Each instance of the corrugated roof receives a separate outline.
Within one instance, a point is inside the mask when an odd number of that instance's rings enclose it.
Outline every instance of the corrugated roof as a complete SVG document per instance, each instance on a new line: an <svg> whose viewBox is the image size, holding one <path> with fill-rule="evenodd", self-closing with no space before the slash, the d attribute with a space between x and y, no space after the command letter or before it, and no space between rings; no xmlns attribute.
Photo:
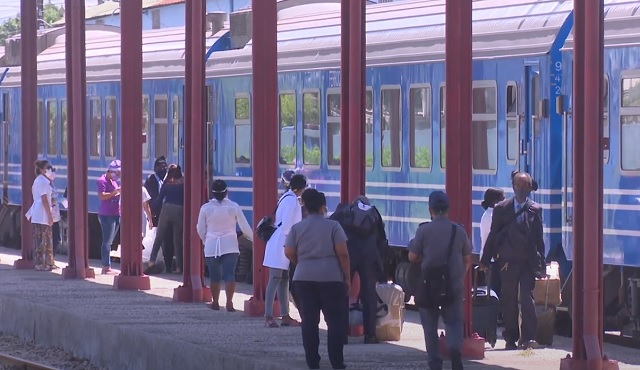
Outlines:
<svg viewBox="0 0 640 370"><path fill-rule="evenodd" d="M185 0L162 0L153 6L155 7L159 7L164 6L177 4L181 3L185 3Z"/></svg>
<svg viewBox="0 0 640 370"><path fill-rule="evenodd" d="M108 1L94 6L87 7L85 10L85 19L87 20L109 16L120 13L120 3L111 1ZM157 6L161 2L166 2L170 0L142 0L142 5L144 9ZM61 25L65 24L64 18L54 23L54 25Z"/></svg>

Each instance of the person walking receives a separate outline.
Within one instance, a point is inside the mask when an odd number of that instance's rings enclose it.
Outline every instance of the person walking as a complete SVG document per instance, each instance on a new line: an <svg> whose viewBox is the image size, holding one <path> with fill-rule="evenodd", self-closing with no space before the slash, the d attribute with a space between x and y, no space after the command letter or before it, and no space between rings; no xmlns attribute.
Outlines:
<svg viewBox="0 0 640 370"><path fill-rule="evenodd" d="M349 314L345 304L350 287L350 265L346 234L338 222L325 218L327 208L325 195L314 189L306 189L302 195L302 201L309 215L298 223L292 226L285 243L285 255L296 267L293 283L300 299L302 323L302 338L306 361L309 369L318 369L320 364L319 345L319 330L320 312L323 313L328 329L328 341L327 346L332 369L345 369L343 348L346 329L343 318Z"/></svg>
<svg viewBox="0 0 640 370"><path fill-rule="evenodd" d="M481 205L485 210L481 218L480 226L481 244L480 256L481 256L488 237L490 232L492 221L494 206L505 199L504 191L499 188L490 188L485 191L483 203L482 201ZM497 294L499 298L500 295L500 289L501 285L498 266L495 262L491 262L491 287Z"/></svg>
<svg viewBox="0 0 640 370"><path fill-rule="evenodd" d="M454 223L448 218L449 200L446 194L441 191L434 191L429 196L429 211L433 222L422 223L418 228L414 237L409 244L409 260L413 263L420 263L421 271L421 276L416 286L420 289L428 290L416 292L416 300L424 333L426 347L428 354L428 365L430 370L442 370L443 361L439 354L438 322L441 315L445 325L446 338L453 370L462 370L461 349L463 337L463 301L464 277L471 264L471 243L464 228ZM438 306L432 303L438 301L430 295L430 291L425 282L429 282L429 277L444 267L447 278L444 283L438 279L438 285L446 290L448 301Z"/></svg>
<svg viewBox="0 0 640 370"><path fill-rule="evenodd" d="M112 274L110 254L112 244L118 231L120 222L120 200L121 190L118 182L121 175L121 161L116 159L110 163L105 174L98 178L97 183L97 190L100 203L98 214L98 219L101 226L102 235L101 252L102 274Z"/></svg>
<svg viewBox="0 0 640 370"><path fill-rule="evenodd" d="M500 271L502 312L505 329L503 335L506 342L506 349L535 348L537 344L534 339L537 331L537 321L533 293L536 275L545 267L544 258L545 249L543 235L542 208L528 197L534 189L534 181L528 173L514 171L512 175L512 184L515 196L496 204L493 211L491 227L481 258L481 266L486 269L494 258ZM518 324L521 317L521 325Z"/></svg>
<svg viewBox="0 0 640 370"><path fill-rule="evenodd" d="M151 209L153 227L158 227L163 203L161 202L156 202L167 176L168 166L165 156L159 156L154 163L154 173L148 176L144 184L144 186L150 197L149 205ZM167 272L173 271L174 249L172 231L171 229L166 231L162 246L163 256Z"/></svg>
<svg viewBox="0 0 640 370"><path fill-rule="evenodd" d="M227 184L222 180L215 180L212 186L213 199L201 207L198 218L197 231L204 245L205 262L209 271L212 300L211 309L219 310L220 281L225 280L226 308L228 312L235 312L233 297L236 287L235 272L239 254L238 236L236 230L236 224L248 240L253 241L253 232L246 218L239 205L228 198Z"/></svg>
<svg viewBox="0 0 640 370"><path fill-rule="evenodd" d="M51 182L53 177L52 165L46 160L37 160L34 164L36 177L32 185L33 204L25 215L30 221L32 226L33 248L33 256L36 271L51 271L55 265L53 255L52 226L54 222L52 211L52 195Z"/></svg>

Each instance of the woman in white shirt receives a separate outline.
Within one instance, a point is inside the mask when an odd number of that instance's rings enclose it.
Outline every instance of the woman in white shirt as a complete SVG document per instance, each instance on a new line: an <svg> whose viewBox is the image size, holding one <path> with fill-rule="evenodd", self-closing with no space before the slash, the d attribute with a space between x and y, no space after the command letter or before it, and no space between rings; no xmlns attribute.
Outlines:
<svg viewBox="0 0 640 370"><path fill-rule="evenodd" d="M54 221L52 211L52 193L51 182L53 178L53 172L52 167L47 160L39 160L34 163L36 177L32 186L33 204L27 213L26 217L31 220L34 251L33 255L36 271L51 271L55 264L53 258L53 250L52 227Z"/></svg>
<svg viewBox="0 0 640 370"><path fill-rule="evenodd" d="M504 191L499 188L490 188L485 191L483 203L482 201L481 205L485 210L485 211L481 219L480 227L481 237L481 246L480 255L481 257L487 239L490 232L491 227L493 210L495 205L505 199Z"/></svg>
<svg viewBox="0 0 640 370"><path fill-rule="evenodd" d="M277 293L282 319L281 326L300 326L299 322L289 316L289 274L290 262L285 255L284 250L285 241L292 226L302 220L302 208L298 199L306 188L307 184L306 178L299 173L291 177L288 190L278 200L274 221L275 231L266 244L265 255L262 265L269 268L269 279L265 294L265 312L266 326L274 328L279 326L273 316L273 304Z"/></svg>
<svg viewBox="0 0 640 370"><path fill-rule="evenodd" d="M253 241L253 232L239 205L227 198L227 184L222 180L216 180L212 185L213 199L201 207L199 214L197 226L197 232L204 244L204 250L205 262L209 271L210 282L210 288L212 296L212 309L219 310L220 281L224 279L226 296L226 308L228 312L235 312L232 299L236 288L235 271L239 254L238 237L235 225L239 225L240 229L247 239Z"/></svg>

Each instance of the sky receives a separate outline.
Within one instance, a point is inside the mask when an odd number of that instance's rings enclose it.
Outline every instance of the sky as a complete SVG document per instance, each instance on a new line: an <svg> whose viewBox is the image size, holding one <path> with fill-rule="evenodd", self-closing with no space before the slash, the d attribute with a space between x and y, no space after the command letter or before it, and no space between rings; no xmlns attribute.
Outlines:
<svg viewBox="0 0 640 370"><path fill-rule="evenodd" d="M4 22L8 18L16 16L20 10L20 0L0 0L0 23ZM54 4L58 6L65 4L65 0L44 0L44 4L50 3ZM97 0L85 0L86 6L92 6L97 4Z"/></svg>

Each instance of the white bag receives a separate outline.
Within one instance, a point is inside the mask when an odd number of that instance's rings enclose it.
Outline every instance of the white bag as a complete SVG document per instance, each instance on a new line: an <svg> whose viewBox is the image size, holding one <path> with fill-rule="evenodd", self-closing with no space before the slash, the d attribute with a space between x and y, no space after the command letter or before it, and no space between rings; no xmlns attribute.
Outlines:
<svg viewBox="0 0 640 370"><path fill-rule="evenodd" d="M391 283L384 284L377 284L376 289L378 295L382 301L388 308L387 314L377 319L376 330L376 335L380 341L399 341L400 339L404 321L404 293L402 289L399 285Z"/></svg>
<svg viewBox="0 0 640 370"><path fill-rule="evenodd" d="M156 238L157 229L158 228L154 227L147 231L145 236L142 241L142 244L144 248L142 252L142 261L144 262L149 261L152 249ZM163 259L161 248L158 255L158 259Z"/></svg>

